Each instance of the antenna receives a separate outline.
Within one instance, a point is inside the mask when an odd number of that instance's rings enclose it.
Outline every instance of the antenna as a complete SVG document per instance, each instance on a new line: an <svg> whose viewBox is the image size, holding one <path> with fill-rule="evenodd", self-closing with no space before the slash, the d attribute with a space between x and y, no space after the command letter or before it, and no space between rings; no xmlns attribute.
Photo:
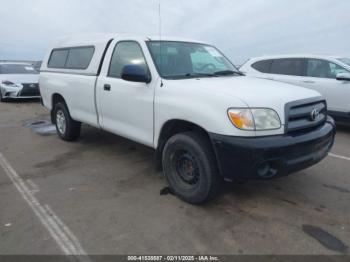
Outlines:
<svg viewBox="0 0 350 262"><path fill-rule="evenodd" d="M159 62L160 68L161 70L162 63L162 36L161 17L161 4L159 0L158 12L159 11L158 13L159 17L159 47L160 55L159 53L160 60ZM160 76L161 80L161 84L160 87L163 87L163 80L161 75ZM160 74L161 72L161 71L160 69Z"/></svg>

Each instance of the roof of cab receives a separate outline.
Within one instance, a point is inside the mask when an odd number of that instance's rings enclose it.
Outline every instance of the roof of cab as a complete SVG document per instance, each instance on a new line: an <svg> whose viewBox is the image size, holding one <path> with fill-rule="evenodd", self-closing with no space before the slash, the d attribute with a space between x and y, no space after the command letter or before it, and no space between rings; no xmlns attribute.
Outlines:
<svg viewBox="0 0 350 262"><path fill-rule="evenodd" d="M66 36L59 38L54 41L52 45L54 48L58 48L78 46L97 45L101 44L105 44L112 39L119 39L145 41L149 40L150 41L160 41L158 40L167 41L178 41L198 43L205 43L202 41L198 41L198 40L175 37L162 36L164 37L154 36L140 36L121 34L110 34L112 33L106 34L98 33L96 34L86 34Z"/></svg>

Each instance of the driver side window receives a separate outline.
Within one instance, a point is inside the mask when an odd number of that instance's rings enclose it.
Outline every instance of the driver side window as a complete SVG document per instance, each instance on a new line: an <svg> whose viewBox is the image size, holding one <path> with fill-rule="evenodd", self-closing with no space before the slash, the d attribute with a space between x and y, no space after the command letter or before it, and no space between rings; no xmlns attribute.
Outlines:
<svg viewBox="0 0 350 262"><path fill-rule="evenodd" d="M330 67L331 73L334 77L335 79L337 75L337 74L344 73L349 73L348 71L340 66L333 63L330 63Z"/></svg>
<svg viewBox="0 0 350 262"><path fill-rule="evenodd" d="M324 60L316 59L308 59L306 75L310 77L325 78L336 79L337 74L342 73L349 73L347 70L340 66L331 62L329 62Z"/></svg>
<svg viewBox="0 0 350 262"><path fill-rule="evenodd" d="M142 50L140 46L137 42L133 41L124 41L117 43L113 52L108 73L108 77L117 78L121 78L121 74L124 66L133 64L141 66L145 71L146 73L150 73L149 72Z"/></svg>

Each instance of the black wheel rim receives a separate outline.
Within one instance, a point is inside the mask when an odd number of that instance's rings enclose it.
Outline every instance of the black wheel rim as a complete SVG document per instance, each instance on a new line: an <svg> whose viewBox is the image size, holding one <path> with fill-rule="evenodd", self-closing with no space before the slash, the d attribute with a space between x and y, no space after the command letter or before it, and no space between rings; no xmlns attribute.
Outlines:
<svg viewBox="0 0 350 262"><path fill-rule="evenodd" d="M193 187L197 185L198 185L200 178L200 171L197 162L195 158L189 151L185 150L179 150L175 152L173 159L173 165L175 173L176 179L178 181L185 186L189 187Z"/></svg>

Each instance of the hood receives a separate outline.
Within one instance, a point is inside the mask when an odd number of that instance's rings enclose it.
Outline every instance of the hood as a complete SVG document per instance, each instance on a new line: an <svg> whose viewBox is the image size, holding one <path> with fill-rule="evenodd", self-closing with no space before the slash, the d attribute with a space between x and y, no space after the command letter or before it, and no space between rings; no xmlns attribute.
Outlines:
<svg viewBox="0 0 350 262"><path fill-rule="evenodd" d="M267 108L275 110L278 114L283 125L285 122L285 105L290 102L312 98L323 98L318 92L308 89L290 84L244 76L239 76L235 77L217 77L193 79L173 80L166 80L166 86L172 87L177 90L182 92L182 96L189 96L193 97L193 103L197 103L196 99L206 100L209 104L213 102L212 104L217 106L220 102L220 107L224 107L223 110L233 107ZM193 96L196 93L202 95Z"/></svg>
<svg viewBox="0 0 350 262"><path fill-rule="evenodd" d="M0 74L0 82L6 80L6 81L10 81L18 85L20 84L27 83L38 83L39 81L39 74Z"/></svg>
<svg viewBox="0 0 350 262"><path fill-rule="evenodd" d="M202 90L216 95L220 94L233 97L240 100L250 107L267 107L275 109L274 107L278 105L284 105L289 102L308 98L321 97L319 93L315 91L301 87L289 84L274 81L255 78L253 77L244 76L240 77L218 77L194 79L176 80L177 81L182 82L181 85L191 85L191 87L198 88L198 91Z"/></svg>

